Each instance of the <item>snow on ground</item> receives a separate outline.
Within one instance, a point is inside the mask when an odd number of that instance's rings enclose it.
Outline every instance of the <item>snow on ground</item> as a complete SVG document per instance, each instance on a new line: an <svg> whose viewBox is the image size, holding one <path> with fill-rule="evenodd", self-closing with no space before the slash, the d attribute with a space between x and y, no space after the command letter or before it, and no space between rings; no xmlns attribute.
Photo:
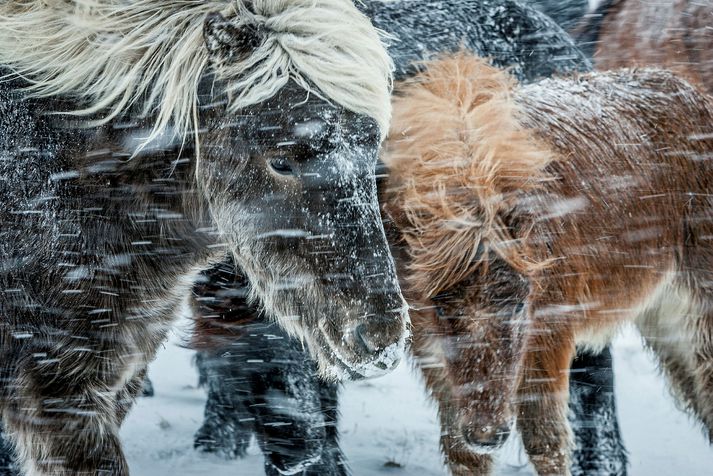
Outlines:
<svg viewBox="0 0 713 476"><path fill-rule="evenodd" d="M341 419L342 445L355 476L413 475L424 476L446 475L438 448L439 429L433 404L428 401L420 381L408 365L401 365L395 372L382 378L346 384L341 401ZM136 476L233 475L262 475L262 456L254 443L245 459L230 461L196 452L192 448L193 433L201 425L205 391L196 387L197 375L191 364L192 352L177 346L179 338L177 334L167 343L150 369L156 392L155 398L140 399L122 428L122 436L132 473ZM676 409L648 352L642 349L638 335L632 330L627 330L615 340L614 352L618 409L625 443L630 455L630 476L647 476L679 474L690 476L711 474L713 451L706 442L700 429L684 414ZM516 441L509 441L497 473L504 475L532 475Z"/></svg>

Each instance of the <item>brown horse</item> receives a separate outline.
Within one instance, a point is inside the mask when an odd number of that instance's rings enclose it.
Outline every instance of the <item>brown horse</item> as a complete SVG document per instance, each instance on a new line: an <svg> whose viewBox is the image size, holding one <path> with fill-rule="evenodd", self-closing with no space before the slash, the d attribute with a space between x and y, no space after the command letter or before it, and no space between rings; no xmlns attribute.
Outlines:
<svg viewBox="0 0 713 476"><path fill-rule="evenodd" d="M713 183L713 100L673 74L662 70L621 70L516 86L507 74L476 57L460 55L430 63L423 74L399 87L389 144L384 159L391 171L385 207L398 242L396 253L411 304L420 308L412 313L414 352L438 405L443 429L442 444L453 474L485 474L491 470L491 454L504 442L515 420L531 460L539 474L568 474L571 432L566 418L569 370L577 343L600 349L626 320L635 323L659 358L675 393L709 431L713 428L713 215L711 208Z"/></svg>
<svg viewBox="0 0 713 476"><path fill-rule="evenodd" d="M620 0L606 0L595 13L586 17L574 31L580 40L594 45L594 61L597 69L605 70L621 67L646 66L660 66L668 68L705 87L709 93L713 92L713 10L713 0L668 0L660 1Z"/></svg>

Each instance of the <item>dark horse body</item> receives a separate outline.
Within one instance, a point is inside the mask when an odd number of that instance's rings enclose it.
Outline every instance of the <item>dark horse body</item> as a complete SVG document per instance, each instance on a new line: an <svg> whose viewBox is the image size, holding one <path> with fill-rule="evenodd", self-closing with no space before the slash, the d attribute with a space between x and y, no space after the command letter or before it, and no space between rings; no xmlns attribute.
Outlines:
<svg viewBox="0 0 713 476"><path fill-rule="evenodd" d="M323 374L333 377L361 377L384 373L397 364L405 334L405 310L379 216L374 173L382 129L388 124L390 62L374 28L347 0L274 2L202 1L190 2L13 2L0 5L0 53L8 74L0 85L0 274L0 407L5 433L13 443L23 470L32 475L129 474L117 432L146 371L199 270L230 254L249 277L251 290L283 327L305 339ZM332 21L347 17L356 43L334 37ZM299 66L291 63L301 52L284 53L294 39L311 43ZM355 81L334 73L349 66L368 75ZM76 123L52 112L85 109ZM360 90L361 99L371 103L371 113L349 97ZM312 56L319 56L320 71L309 67ZM317 88L332 102L309 93Z"/></svg>
<svg viewBox="0 0 713 476"><path fill-rule="evenodd" d="M551 18L566 31L569 31L577 25L581 20L590 10L589 0L523 0L523 2L542 12Z"/></svg>
<svg viewBox="0 0 713 476"><path fill-rule="evenodd" d="M667 70L623 70L544 80L530 85L516 85L505 72L476 57L464 54L432 62L416 80L397 87L391 136L383 158L390 170L388 191L382 205L400 233L405 253L396 259L406 272L408 302L423 303L413 310L413 350L430 364L426 377L443 413L444 436L463 439L472 450L455 474L489 474L492 456L515 424L538 474L569 474L570 429L567 420L569 371L576 345L603 346L625 321L634 322L657 357L680 404L701 422L710 435L713 424L711 358L710 245L711 211L708 195L711 178L713 103L710 97Z"/></svg>
<svg viewBox="0 0 713 476"><path fill-rule="evenodd" d="M196 446L206 451L222 453L230 457L238 455L253 431L266 455L266 473L271 474L310 460L322 450L322 461L304 470L305 475L345 474L347 470L337 441L336 412L337 386L314 379L314 371L299 343L284 336L252 306L247 304L241 278L224 274L219 266L208 277L215 281L195 287L194 309L197 327L193 345L199 349L198 367L208 394L204 424L196 435ZM417 62L445 53L466 49L490 57L498 65L507 67L521 81L528 82L555 74L589 70L589 63L573 45L571 39L549 19L531 9L510 1L479 2L471 1L446 3L434 1L392 2L366 1L363 8L375 25L397 38L389 44L389 52L396 64L396 80L406 80L418 70ZM626 474L626 457L620 438L615 408L610 353L606 348L601 354L582 352L573 365L571 411L576 443L573 465L573 474ZM308 412L292 422L292 438L286 438L264 423L284 420L284 413L264 405L264 395L273 391L289 393L289 381L301 381L310 400L305 408L316 409L320 398L325 411L321 421L323 439L313 438L308 446L303 444L307 429L314 426L314 415ZM271 360L273 355L289 355L288 359ZM247 415L251 418L247 423L236 423ZM254 365L247 360L265 361Z"/></svg>
<svg viewBox="0 0 713 476"><path fill-rule="evenodd" d="M222 263L205 273L194 288L193 311L196 318L193 347L199 350L196 361L201 385L205 386L208 394L203 425L195 435L195 447L231 458L243 456L254 433L265 456L265 473L270 476L282 474L325 475L347 475L348 469L338 443L337 414L338 384L320 379L314 362L299 342L289 336L248 301L248 287L245 278L236 273L232 263Z"/></svg>

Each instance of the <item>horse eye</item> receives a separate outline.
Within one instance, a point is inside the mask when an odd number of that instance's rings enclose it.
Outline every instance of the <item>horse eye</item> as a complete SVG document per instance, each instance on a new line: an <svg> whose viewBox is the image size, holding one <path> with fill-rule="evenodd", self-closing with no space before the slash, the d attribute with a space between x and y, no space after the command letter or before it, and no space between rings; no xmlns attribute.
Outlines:
<svg viewBox="0 0 713 476"><path fill-rule="evenodd" d="M281 175L293 175L294 173L293 169L288 160L283 158L274 158L269 161L270 167L277 173Z"/></svg>

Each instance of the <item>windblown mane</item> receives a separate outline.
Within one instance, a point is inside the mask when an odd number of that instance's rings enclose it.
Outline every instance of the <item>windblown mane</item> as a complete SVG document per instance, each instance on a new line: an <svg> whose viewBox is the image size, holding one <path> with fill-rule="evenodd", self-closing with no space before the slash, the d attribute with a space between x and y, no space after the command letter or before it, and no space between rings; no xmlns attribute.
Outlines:
<svg viewBox="0 0 713 476"><path fill-rule="evenodd" d="M518 192L531 190L547 178L544 169L553 158L551 153L518 122L519 111L511 96L515 83L507 73L470 54L460 54L425 64L425 72L397 87L392 125L384 160L391 171L386 210L394 217L410 254L410 285L424 297L430 297L461 281L483 263L489 248L505 258L520 271L527 272L536 265L528 260L504 223L506 216L512 209Z"/></svg>
<svg viewBox="0 0 713 476"><path fill-rule="evenodd" d="M173 127L176 132L184 136L194 125L198 83L208 63L208 52L203 39L203 23L208 13L217 12L237 23L238 27L259 25L266 34L265 40L249 57L220 67L216 74L226 81L232 111L261 102L273 95L292 78L302 87L355 112L376 118L385 136L390 118L390 93L392 64L377 32L368 19L356 9L350 0L15 0L0 3L0 62L31 82L30 93L39 96L65 95L80 100L82 109L72 112L79 115L104 114L99 122L107 122L134 104L142 105L144 115L156 115L156 122L149 140Z"/></svg>

